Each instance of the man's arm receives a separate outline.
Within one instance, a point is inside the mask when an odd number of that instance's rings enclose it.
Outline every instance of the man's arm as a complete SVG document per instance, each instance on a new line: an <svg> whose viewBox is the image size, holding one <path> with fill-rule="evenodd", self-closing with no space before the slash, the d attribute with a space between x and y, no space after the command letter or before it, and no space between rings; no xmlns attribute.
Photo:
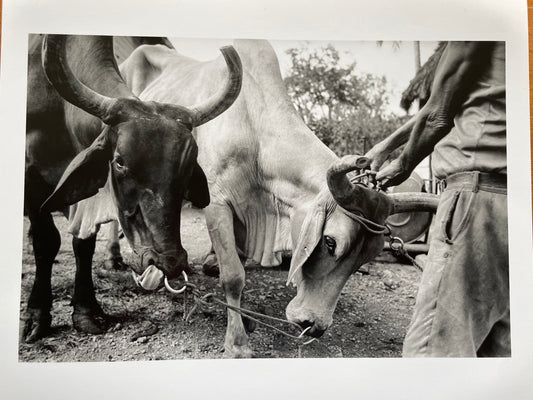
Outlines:
<svg viewBox="0 0 533 400"><path fill-rule="evenodd" d="M448 134L453 125L453 120L470 89L470 83L485 63L494 43L488 42L449 42L438 64L433 83L430 97L427 103L418 113L412 131L405 147L399 157L377 174L376 179L381 181L384 186L393 186L399 184L409 177L416 165L432 152L434 147L442 138Z"/></svg>
<svg viewBox="0 0 533 400"><path fill-rule="evenodd" d="M394 131L393 133L371 148L365 155L365 157L371 160L370 168L373 172L379 170L383 164L388 158L392 152L407 142L416 120L416 115L411 118L399 128Z"/></svg>

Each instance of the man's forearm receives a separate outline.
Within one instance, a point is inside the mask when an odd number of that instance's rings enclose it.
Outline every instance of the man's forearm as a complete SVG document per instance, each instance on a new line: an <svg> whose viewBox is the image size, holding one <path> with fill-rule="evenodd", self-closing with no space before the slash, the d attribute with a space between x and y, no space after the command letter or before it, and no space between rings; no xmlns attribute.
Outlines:
<svg viewBox="0 0 533 400"><path fill-rule="evenodd" d="M395 131L389 136L376 145L382 150L380 151L386 151L390 154L399 147L406 143L408 140L412 130L415 124L416 119L416 115L410 119L403 125Z"/></svg>
<svg viewBox="0 0 533 400"><path fill-rule="evenodd" d="M383 187L397 185L403 182L420 162L433 151L435 146L450 130L453 125L453 121L470 89L472 78L479 73L482 67L486 62L492 46L491 42L449 42L438 64L432 86L430 97L425 105L416 116L413 128L406 145L399 157L376 173L376 179L382 183ZM405 137L402 130L394 137L389 139L384 146L388 149ZM376 151L376 166L383 158L384 152Z"/></svg>
<svg viewBox="0 0 533 400"><path fill-rule="evenodd" d="M416 116L414 116L390 135L374 146L365 155L366 157L372 160L372 169L378 170L386 160L392 152L407 142L416 120Z"/></svg>
<svg viewBox="0 0 533 400"><path fill-rule="evenodd" d="M447 112L442 110L433 109L429 103L417 115L411 134L407 143L400 156L402 164L408 169L412 170L426 157L432 152L435 146L451 129L452 123Z"/></svg>
<svg viewBox="0 0 533 400"><path fill-rule="evenodd" d="M439 62L428 101L418 114L412 133L401 155L401 162L407 169L413 169L418 163L432 152L434 147L450 130L453 125L453 119L460 107L469 89L472 78L479 70L490 53L492 43L464 42L449 42Z"/></svg>

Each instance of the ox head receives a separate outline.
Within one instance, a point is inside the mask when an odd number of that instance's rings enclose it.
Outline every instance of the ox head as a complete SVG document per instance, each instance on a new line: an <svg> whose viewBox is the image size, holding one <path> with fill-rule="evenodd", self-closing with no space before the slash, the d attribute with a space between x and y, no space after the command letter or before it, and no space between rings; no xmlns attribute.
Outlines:
<svg viewBox="0 0 533 400"><path fill-rule="evenodd" d="M206 177L197 162L197 145L191 133L192 129L214 118L226 110L238 96L242 81L242 67L236 51L231 47L221 49L229 69L229 76L223 88L204 103L190 109L174 105L141 101L129 92L118 72L112 53L112 38L101 38L86 55L89 60L92 54L100 57L98 78L119 82L122 96L107 97L89 88L76 77L67 60L66 37L51 35L43 42L43 64L47 77L62 97L74 105L100 119L103 123L103 130L90 146L78 154L67 168L53 193L42 206L44 210L60 209L96 194L106 183L110 184L120 224L134 252L134 258L131 262L132 270L145 279L149 270L151 276L144 288L154 289L160 285L165 275L169 278L176 277L188 266L186 252L181 245L180 232L180 212L183 198L190 200L195 206L204 207L210 203Z"/></svg>
<svg viewBox="0 0 533 400"><path fill-rule="evenodd" d="M327 173L328 188L324 188L309 207L296 209L292 224L293 253L288 281L297 284L297 295L289 304L286 311L288 320L298 323L305 328L310 327L307 333L318 338L332 324L332 316L342 289L350 276L363 264L373 259L383 249L384 237L377 225L383 225L390 214L410 211L435 210L439 199L425 193L409 194L403 193L390 195L372 190L363 185L352 183L346 174L363 166L366 162L363 157L353 156L346 156L330 167ZM362 223L356 216L361 216L374 223Z"/></svg>

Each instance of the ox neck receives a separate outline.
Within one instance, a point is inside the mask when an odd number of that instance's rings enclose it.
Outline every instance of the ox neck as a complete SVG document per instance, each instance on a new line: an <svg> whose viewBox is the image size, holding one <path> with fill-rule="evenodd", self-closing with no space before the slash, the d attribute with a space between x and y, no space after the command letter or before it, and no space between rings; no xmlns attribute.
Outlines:
<svg viewBox="0 0 533 400"><path fill-rule="evenodd" d="M308 128L295 108L289 96L281 74L278 60L274 51L270 44L265 41L235 40L234 45L242 56L243 64L250 77L245 76L245 89L244 93L247 98L247 112L250 116L250 120L255 126L253 132L260 132L258 162L265 190L285 204L293 208L314 200L321 190L327 187L326 174L329 166L339 158Z"/></svg>
<svg viewBox="0 0 533 400"><path fill-rule="evenodd" d="M327 147L299 120L298 125L293 128L289 127L283 140L271 138L275 142L262 148L260 159L269 161L262 162L260 166L263 173L265 190L293 209L314 201L316 197L323 189L327 188L326 173L330 165L339 158Z"/></svg>

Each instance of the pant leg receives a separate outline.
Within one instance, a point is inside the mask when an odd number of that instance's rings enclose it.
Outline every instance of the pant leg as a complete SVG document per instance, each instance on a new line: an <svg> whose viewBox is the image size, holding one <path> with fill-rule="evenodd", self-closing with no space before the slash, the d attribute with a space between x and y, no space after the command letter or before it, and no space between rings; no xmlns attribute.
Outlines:
<svg viewBox="0 0 533 400"><path fill-rule="evenodd" d="M509 310L509 286L507 232L507 200L505 194L454 187L444 191L431 232L430 249L420 285L413 317L404 344L403 354L407 357L474 357L497 323L507 317ZM510 355L510 342L507 328L507 334L496 334L503 341L499 347L501 354Z"/></svg>
<svg viewBox="0 0 533 400"><path fill-rule="evenodd" d="M510 312L509 312L493 326L491 331L480 347L477 351L477 357L508 357L511 355L510 340Z"/></svg>

